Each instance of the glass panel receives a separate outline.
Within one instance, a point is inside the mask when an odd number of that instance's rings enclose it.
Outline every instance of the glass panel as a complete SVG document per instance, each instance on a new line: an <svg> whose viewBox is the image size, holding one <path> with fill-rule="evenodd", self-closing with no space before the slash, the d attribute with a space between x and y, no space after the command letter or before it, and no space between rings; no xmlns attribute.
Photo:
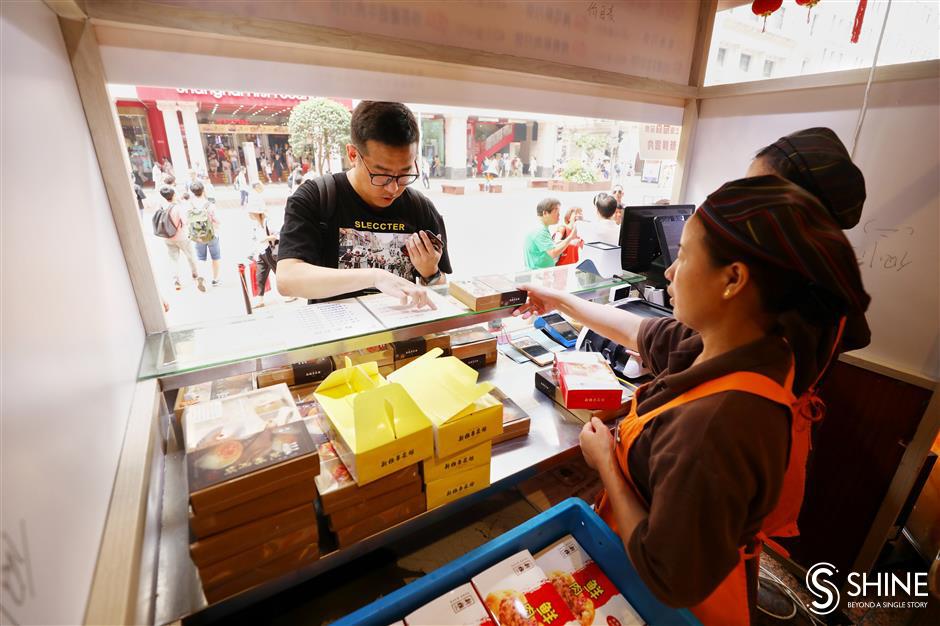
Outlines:
<svg viewBox="0 0 940 626"><path fill-rule="evenodd" d="M446 286L442 286L434 298L439 310L425 312L420 315L398 312L379 296L370 296L307 306L260 312L248 318L240 318L214 323L210 326L193 326L148 336L139 375L141 379L185 373L336 341L382 333L375 343L389 341L387 331L411 327L431 321L464 318L467 326L474 323L474 317L490 311L472 311L446 295ZM626 271L618 278L605 279L594 274L582 272L572 265L503 275L516 284L531 283L579 294L640 282L646 278Z"/></svg>
<svg viewBox="0 0 940 626"><path fill-rule="evenodd" d="M857 44L850 41L859 3L824 1L809 9L801 7L782 7L765 20L753 14L750 3L717 12L704 85L725 84L871 67L887 8L886 1L867 2ZM878 61L879 66L915 62L940 58L940 5L934 0L911 0L892 3Z"/></svg>

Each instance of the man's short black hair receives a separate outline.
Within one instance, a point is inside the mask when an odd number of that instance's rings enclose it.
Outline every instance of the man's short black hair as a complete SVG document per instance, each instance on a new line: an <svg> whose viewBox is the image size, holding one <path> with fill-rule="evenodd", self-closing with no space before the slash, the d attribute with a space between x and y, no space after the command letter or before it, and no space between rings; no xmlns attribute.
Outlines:
<svg viewBox="0 0 940 626"><path fill-rule="evenodd" d="M596 200L595 205L599 214L605 219L610 219L615 213L618 207L617 199L611 195L604 195Z"/></svg>
<svg viewBox="0 0 940 626"><path fill-rule="evenodd" d="M166 185L160 188L160 195L168 202L172 201L175 194L175 190L171 187Z"/></svg>
<svg viewBox="0 0 940 626"><path fill-rule="evenodd" d="M201 197L204 191L204 186L201 182L197 181L190 184L190 192L197 197Z"/></svg>
<svg viewBox="0 0 940 626"><path fill-rule="evenodd" d="M351 141L361 151L366 153L366 142L370 140L394 147L406 147L418 142L419 138L418 124L412 112L403 103L393 102L362 101L353 111L351 121Z"/></svg>

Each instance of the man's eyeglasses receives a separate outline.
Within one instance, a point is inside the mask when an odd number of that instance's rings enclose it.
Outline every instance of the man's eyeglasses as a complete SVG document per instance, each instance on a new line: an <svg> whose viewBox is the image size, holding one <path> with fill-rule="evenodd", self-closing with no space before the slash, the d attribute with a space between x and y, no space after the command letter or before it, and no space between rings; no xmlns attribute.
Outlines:
<svg viewBox="0 0 940 626"><path fill-rule="evenodd" d="M372 185L382 187L389 185L394 181L400 187L411 185L419 178L420 174L416 173L399 175L376 174L371 172L360 155L359 156L360 160L367 171ZM414 165L416 170L418 169L417 160Z"/></svg>

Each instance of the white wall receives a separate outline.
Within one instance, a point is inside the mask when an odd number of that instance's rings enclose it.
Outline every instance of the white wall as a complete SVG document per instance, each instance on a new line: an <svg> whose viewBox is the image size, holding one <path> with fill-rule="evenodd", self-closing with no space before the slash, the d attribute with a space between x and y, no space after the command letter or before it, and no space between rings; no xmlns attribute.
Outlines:
<svg viewBox="0 0 940 626"><path fill-rule="evenodd" d="M126 425L143 342L143 330L83 111L56 17L42 2L2 3L2 24L2 275L2 475L3 588L0 594L4 623L76 624L82 621ZM11 558L11 545L24 557L23 563Z"/></svg>
<svg viewBox="0 0 940 626"><path fill-rule="evenodd" d="M936 379L940 376L940 174L940 79L873 84L868 110L854 159L866 177L867 199L859 226L846 233L859 259L864 283L873 300L867 314L873 333L871 346L856 353L859 357ZM828 126L836 132L851 151L851 143L864 94L863 85L707 100L703 103L691 161L690 177L685 201L697 204L724 182L743 175L755 151L782 136L805 127Z"/></svg>

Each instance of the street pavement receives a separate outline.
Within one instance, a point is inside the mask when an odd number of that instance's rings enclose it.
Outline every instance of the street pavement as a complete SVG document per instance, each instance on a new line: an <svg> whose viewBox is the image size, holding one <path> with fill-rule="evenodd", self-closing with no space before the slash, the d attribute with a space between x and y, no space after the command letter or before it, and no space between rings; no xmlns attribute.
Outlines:
<svg viewBox="0 0 940 626"><path fill-rule="evenodd" d="M526 235L540 225L535 214L536 203L551 194L562 202L562 214L568 207L581 206L587 219L594 218L592 201L597 192L558 192L527 188L528 178L502 179L503 193L481 193L478 188L479 178L462 181L431 180L430 189L426 191L420 181L414 186L430 198L444 219L447 231L449 252L456 279L524 270L523 246ZM251 252L250 227L247 214L239 205L239 195L231 186L216 186L217 216L221 223L218 229L222 253L221 272L222 286L212 288L210 262L199 263L201 274L206 278L207 292L199 292L191 279L184 259L180 259L179 268L183 289L175 292L169 260L164 242L153 234L150 219L156 206L156 193L146 188L145 210L141 214L142 226L159 291L168 307L167 322L170 328L205 324L246 315L246 310L237 269L238 263L247 263ZM650 204L669 195L668 183L640 183L638 176L623 179L626 204ZM286 184L270 184L265 187L264 193L270 224L278 229L282 223L288 191ZM266 297L266 307L302 306L303 300L286 303L275 291ZM466 193L462 196L441 193L441 185L465 184Z"/></svg>

